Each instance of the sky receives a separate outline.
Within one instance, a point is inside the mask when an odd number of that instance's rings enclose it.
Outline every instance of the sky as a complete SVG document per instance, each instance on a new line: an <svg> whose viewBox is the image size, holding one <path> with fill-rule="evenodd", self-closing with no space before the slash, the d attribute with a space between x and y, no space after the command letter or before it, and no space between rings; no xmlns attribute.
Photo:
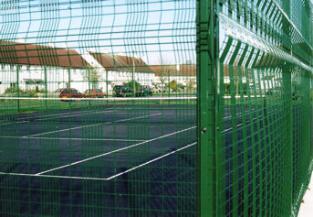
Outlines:
<svg viewBox="0 0 313 217"><path fill-rule="evenodd" d="M39 44L43 44L56 47L62 47L76 50L82 53L89 51L118 54L124 54L143 58L149 64L178 64L196 62L196 27L195 23L196 15L196 0L0 0L0 39ZM299 2L293 1L292 11L301 14L301 7L298 7ZM301 28L302 21L300 16L291 17L296 25Z"/></svg>
<svg viewBox="0 0 313 217"><path fill-rule="evenodd" d="M147 63L154 64L162 62L166 64L176 63L195 62L195 43L196 39L195 14L195 0L93 0L2 0L2 4L0 20L0 38L3 39L29 43L44 44L56 47L64 47L78 50L83 53L88 51L103 52L107 52L117 54L125 54L144 58Z"/></svg>

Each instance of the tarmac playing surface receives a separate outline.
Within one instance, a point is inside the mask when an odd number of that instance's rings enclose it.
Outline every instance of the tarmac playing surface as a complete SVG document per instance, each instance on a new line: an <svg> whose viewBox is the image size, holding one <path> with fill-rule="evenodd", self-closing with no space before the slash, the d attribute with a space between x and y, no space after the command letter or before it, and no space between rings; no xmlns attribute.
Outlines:
<svg viewBox="0 0 313 217"><path fill-rule="evenodd" d="M163 212L165 216L176 216L177 209L193 216L195 201L195 156L196 134L196 114L194 105L185 107L169 105L149 106L119 106L104 106L93 108L79 109L45 112L34 112L7 116L0 120L0 201L9 201L0 205L3 213L10 213L15 216L118 216L118 217L143 215L156 216Z"/></svg>
<svg viewBox="0 0 313 217"><path fill-rule="evenodd" d="M45 112L37 112L7 115L0 118L0 201L7 201L0 204L1 212L23 217L36 216L90 216L113 217L144 216L154 217L196 216L196 161L197 121L195 104L173 104L147 105L135 104L131 105L108 105L91 108L82 108ZM270 118L276 115L280 108L274 106L265 111L262 106L238 107L225 106L222 116L223 151L225 159L223 163L225 171L226 189L231 189L232 171L236 169L240 177L244 174L244 144L241 139L246 138L247 147L252 147L253 131L262 128L266 133L271 129ZM248 161L252 162L252 148L246 151ZM237 157L237 169L233 165L233 156ZM231 191L225 190L225 196L232 198ZM252 164L249 162L247 170L252 171ZM262 142L263 154L266 146ZM238 155L234 153L234 144ZM241 179L240 186L244 186ZM252 189L251 182L248 189ZM245 128L245 138L243 133Z"/></svg>

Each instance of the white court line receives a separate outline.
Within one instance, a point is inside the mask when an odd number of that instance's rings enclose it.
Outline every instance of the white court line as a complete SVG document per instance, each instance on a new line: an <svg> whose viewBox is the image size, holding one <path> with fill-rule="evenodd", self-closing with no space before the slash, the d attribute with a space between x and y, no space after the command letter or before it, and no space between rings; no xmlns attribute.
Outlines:
<svg viewBox="0 0 313 217"><path fill-rule="evenodd" d="M1 121L0 126L4 126L12 124L12 122L2 122Z"/></svg>
<svg viewBox="0 0 313 217"><path fill-rule="evenodd" d="M61 113L57 113L46 115L39 115L38 118L51 117L57 116L64 115L71 113L71 114L76 113L78 113L78 111L71 112L71 110L68 110L68 112ZM33 116L28 116L26 117L17 118L17 120L25 120L37 118ZM82 111L82 113L89 112L91 111Z"/></svg>
<svg viewBox="0 0 313 217"><path fill-rule="evenodd" d="M36 119L37 121L50 120L60 118L66 118L80 116L78 117L92 115L97 114L110 112L114 112L114 110L110 110L106 109L107 110L93 112L91 111L87 112L89 113L83 112L85 113L81 114L83 113L71 114L64 116L49 117Z"/></svg>
<svg viewBox="0 0 313 217"><path fill-rule="evenodd" d="M28 174L20 173L8 173L0 172L0 175L22 176L33 177L53 178L64 179L84 180L97 181L109 181L122 175L138 169L145 166L160 160L176 153L189 148L197 144L195 143L197 142L190 144L176 150L168 153L164 155L158 157L147 162L136 166L129 169L125 171L112 176L107 178L84 177L70 176L47 175Z"/></svg>
<svg viewBox="0 0 313 217"><path fill-rule="evenodd" d="M13 122L9 122L1 124L0 125L1 126L6 126L14 124L19 124L28 123L31 121L19 121L15 122L17 121L11 121Z"/></svg>
<svg viewBox="0 0 313 217"><path fill-rule="evenodd" d="M51 172L69 167L83 163L89 161L103 157L109 155L122 151L126 150L143 145L151 142L165 138L182 133L196 128L196 126L192 126L194 127L187 128L179 131L177 131L167 134L161 136L148 140L138 143L128 146L122 148L116 149L112 151L103 153L98 155L83 159L83 160L78 161L68 164L58 167L54 168L44 171L40 172L34 175L40 175Z"/></svg>
<svg viewBox="0 0 313 217"><path fill-rule="evenodd" d="M92 111L88 110L90 111L76 111L68 110L68 112L60 113L49 114L45 115L41 115L37 117L32 116L28 117L17 118L17 120L21 120L36 119L37 121L38 117L40 119L51 117L59 117L57 116L63 117L67 117L65 116L61 116L64 115L72 115L76 114L79 115L77 114L91 113ZM104 111L109 110L114 108L112 107L108 108L107 108L102 111Z"/></svg>
<svg viewBox="0 0 313 217"><path fill-rule="evenodd" d="M108 181L116 178L125 174L136 170L140 168L148 165L152 163L160 160L174 154L178 152L189 148L197 144L195 141L194 143L187 145L174 151L170 152L166 154L153 159L144 163L131 168L125 171L114 175L107 178L104 178Z"/></svg>
<svg viewBox="0 0 313 217"><path fill-rule="evenodd" d="M10 173L0 172L0 175L18 176L21 177L39 177L48 178L65 179L80 180L84 180L101 181L106 181L106 179L105 178L101 178L85 177L67 176L48 175L39 175L23 173Z"/></svg>
<svg viewBox="0 0 313 217"><path fill-rule="evenodd" d="M198 99L197 96L153 96L151 97L120 97L100 98L67 98L67 100L74 101L104 101L102 102L111 101L129 101L150 100L170 100L174 99L179 100L191 100ZM18 100L22 101L24 100L45 101L51 101L60 100L60 98L56 97L44 98L46 97L0 97L0 99L7 100ZM267 96L265 95L254 95L246 96L237 95L233 96L223 96L223 99L228 99L237 98L235 99L242 98L264 98Z"/></svg>
<svg viewBox="0 0 313 217"><path fill-rule="evenodd" d="M143 139L126 139L108 138L78 138L72 137L74 138L56 137L37 137L13 136L0 136L0 138L17 139L25 139L42 140L58 140L75 141L113 141L130 142L137 142L146 141Z"/></svg>
<svg viewBox="0 0 313 217"><path fill-rule="evenodd" d="M102 102L109 101L129 101L148 100L168 100L175 99L180 100L197 99L197 97L195 96L178 96L180 97L175 96L172 96L168 97L124 97L126 98L120 97L100 98L67 98L67 100L74 101L104 101ZM0 97L0 101L1 99L10 100L21 100L21 101L25 100L44 101L51 101L60 100L60 98L56 97L47 98L41 97Z"/></svg>
<svg viewBox="0 0 313 217"><path fill-rule="evenodd" d="M52 119L59 118L68 117L66 116L59 116L63 114L67 114L71 113L71 117L73 115L74 117L74 114L70 112L66 112L68 113L62 113L54 114L39 116L40 119L38 119L35 117L31 117L17 118L18 121L15 121L3 123L0 122L0 126L6 126L14 124L20 124L29 123L30 121L28 120L33 119L34 119L39 121ZM81 114L84 113L90 113L86 115L89 115L106 112L114 112L114 110L110 110L108 109L113 109L113 107L111 108L107 108L102 111L91 113L93 111L80 111L82 112L77 111L73 112L76 114L77 112L77 116L82 116L86 114ZM46 119L41 117L52 117Z"/></svg>
<svg viewBox="0 0 313 217"><path fill-rule="evenodd" d="M24 136L24 138L35 137L37 137L45 135L53 134L57 133L62 132L79 129L90 127L105 125L110 124L124 122L126 121L140 119L148 117L157 116L161 115L161 113L155 113L157 114L146 115L129 118L119 120L115 121L101 123L86 125L69 128L59 130L51 131L35 134L30 135L26 136Z"/></svg>

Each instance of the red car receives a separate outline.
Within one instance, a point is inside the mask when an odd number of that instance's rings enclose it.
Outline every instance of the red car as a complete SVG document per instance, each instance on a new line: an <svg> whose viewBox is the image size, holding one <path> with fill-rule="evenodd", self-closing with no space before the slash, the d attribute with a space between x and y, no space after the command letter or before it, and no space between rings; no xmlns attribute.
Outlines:
<svg viewBox="0 0 313 217"><path fill-rule="evenodd" d="M100 89L89 89L85 91L84 96L87 98L102 98L106 96L104 92Z"/></svg>
<svg viewBox="0 0 313 217"><path fill-rule="evenodd" d="M73 98L82 98L85 96L77 90L73 88L65 88L60 91L59 98L61 98L62 101L69 101L66 99Z"/></svg>

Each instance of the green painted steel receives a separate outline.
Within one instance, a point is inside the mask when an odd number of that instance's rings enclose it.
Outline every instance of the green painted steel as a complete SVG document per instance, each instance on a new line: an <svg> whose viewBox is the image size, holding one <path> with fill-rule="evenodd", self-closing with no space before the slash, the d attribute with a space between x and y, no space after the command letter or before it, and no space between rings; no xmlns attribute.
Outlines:
<svg viewBox="0 0 313 217"><path fill-rule="evenodd" d="M313 167L313 6L310 0L0 0L0 216L17 217L43 216L144 217L276 217L296 216Z"/></svg>
<svg viewBox="0 0 313 217"><path fill-rule="evenodd" d="M207 44L203 44L201 39L198 35L198 64L199 86L199 120L200 130L206 127L200 124L205 124L206 117L214 117L211 123L207 123L207 128L214 130L214 135L209 139L204 140L199 133L199 150L206 149L207 153L197 154L201 160L200 171L201 177L206 173L208 178L200 178L198 191L201 217L269 216L278 217L297 216L298 210L312 171L312 122L312 80L313 76L312 5L311 1L245 0L232 0L226 1L198 0L198 17L207 20L198 21L198 31L204 35L202 26L207 27ZM209 198L213 198L216 202L214 207L210 203ZM213 96L210 95L212 86L214 87ZM215 50L219 51L217 56L213 55ZM214 46L210 46L211 41L215 42ZM213 66L209 65L214 58ZM211 152L214 156L209 159ZM205 48L212 48L211 52ZM204 100L209 103L203 105ZM207 60L202 60L205 55Z"/></svg>
<svg viewBox="0 0 313 217"><path fill-rule="evenodd" d="M216 46L218 42L217 38L214 36L216 32L215 23L216 21L214 11L216 9L216 5L208 1L200 1L198 6L197 33L198 44L197 42L198 56L198 69L198 88L199 97L198 106L198 141L200 145L198 147L198 176L199 184L198 188L199 194L198 203L200 216L215 216L216 214L215 210L217 205L216 196L216 183L215 176L216 178L215 161L216 161L215 132L216 119L215 115L216 95L215 91L216 89L214 69L216 65L218 57ZM209 198L208 195L212 195Z"/></svg>
<svg viewBox="0 0 313 217"><path fill-rule="evenodd" d="M4 0L0 0L0 217L7 217L136 217L154 216L169 217L173 216L188 217L197 216L196 187L197 104L196 47L196 0Z"/></svg>

